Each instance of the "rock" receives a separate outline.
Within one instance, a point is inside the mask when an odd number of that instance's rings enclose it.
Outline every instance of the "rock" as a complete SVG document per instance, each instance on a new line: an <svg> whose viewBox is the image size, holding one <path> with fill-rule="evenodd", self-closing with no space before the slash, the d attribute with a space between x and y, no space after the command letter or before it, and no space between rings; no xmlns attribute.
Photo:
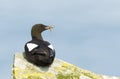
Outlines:
<svg viewBox="0 0 120 79"><path fill-rule="evenodd" d="M102 75L103 79L120 79L120 78L113 76L113 77Z"/></svg>
<svg viewBox="0 0 120 79"><path fill-rule="evenodd" d="M24 57L24 52L23 54L21 53L17 53L16 55L15 53L13 68L13 79L120 79L120 78L114 77L110 77L97 74L91 72L86 70L84 70L73 65L63 61L59 59L55 59L53 64L51 66L47 67L38 67L28 62Z"/></svg>

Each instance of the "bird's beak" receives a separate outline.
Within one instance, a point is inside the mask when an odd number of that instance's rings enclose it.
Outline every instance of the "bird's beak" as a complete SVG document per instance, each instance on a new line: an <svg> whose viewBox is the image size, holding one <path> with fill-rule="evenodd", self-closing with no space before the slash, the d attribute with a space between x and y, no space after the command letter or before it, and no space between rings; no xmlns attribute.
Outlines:
<svg viewBox="0 0 120 79"><path fill-rule="evenodd" d="M44 28L47 30L49 29L51 32L53 28L53 26L51 25Z"/></svg>

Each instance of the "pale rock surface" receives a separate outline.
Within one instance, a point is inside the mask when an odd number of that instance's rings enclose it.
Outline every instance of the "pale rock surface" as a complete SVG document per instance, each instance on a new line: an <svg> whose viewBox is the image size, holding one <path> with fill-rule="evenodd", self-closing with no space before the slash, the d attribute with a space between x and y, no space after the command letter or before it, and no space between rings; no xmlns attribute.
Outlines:
<svg viewBox="0 0 120 79"><path fill-rule="evenodd" d="M17 55L16 53L14 57L13 72L13 76L12 74L13 79L120 79L120 78L116 77L110 77L102 75L96 74L86 70L84 70L73 65L59 59L55 59L52 65L48 67L38 67L28 62L24 57L24 53L17 53Z"/></svg>

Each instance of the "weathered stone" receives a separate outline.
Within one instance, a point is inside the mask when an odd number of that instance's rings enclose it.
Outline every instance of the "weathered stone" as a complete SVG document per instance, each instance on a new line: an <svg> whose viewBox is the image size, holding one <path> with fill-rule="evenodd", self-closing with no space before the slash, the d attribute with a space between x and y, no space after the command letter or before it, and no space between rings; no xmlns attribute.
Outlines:
<svg viewBox="0 0 120 79"><path fill-rule="evenodd" d="M55 59L53 64L51 66L47 67L38 67L30 63L24 58L24 54L21 53L15 54L14 62L13 67L13 79L120 79L116 77L101 76L103 75L96 74L86 70L84 70L73 65L58 59Z"/></svg>

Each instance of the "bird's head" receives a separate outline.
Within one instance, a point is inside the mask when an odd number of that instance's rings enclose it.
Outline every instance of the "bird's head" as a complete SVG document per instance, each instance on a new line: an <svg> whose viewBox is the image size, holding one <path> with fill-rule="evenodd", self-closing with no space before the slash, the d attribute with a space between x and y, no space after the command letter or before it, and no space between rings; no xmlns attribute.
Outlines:
<svg viewBox="0 0 120 79"><path fill-rule="evenodd" d="M35 24L32 28L32 32L36 32L40 33L46 30L48 30L52 31L52 27L53 28L50 24L50 26L48 26L41 24Z"/></svg>
<svg viewBox="0 0 120 79"><path fill-rule="evenodd" d="M48 30L52 31L52 27L53 28L50 24L50 26L48 26L41 24L36 24L32 27L31 32L32 38L35 38L43 40L42 36L41 35L42 32L46 30Z"/></svg>

